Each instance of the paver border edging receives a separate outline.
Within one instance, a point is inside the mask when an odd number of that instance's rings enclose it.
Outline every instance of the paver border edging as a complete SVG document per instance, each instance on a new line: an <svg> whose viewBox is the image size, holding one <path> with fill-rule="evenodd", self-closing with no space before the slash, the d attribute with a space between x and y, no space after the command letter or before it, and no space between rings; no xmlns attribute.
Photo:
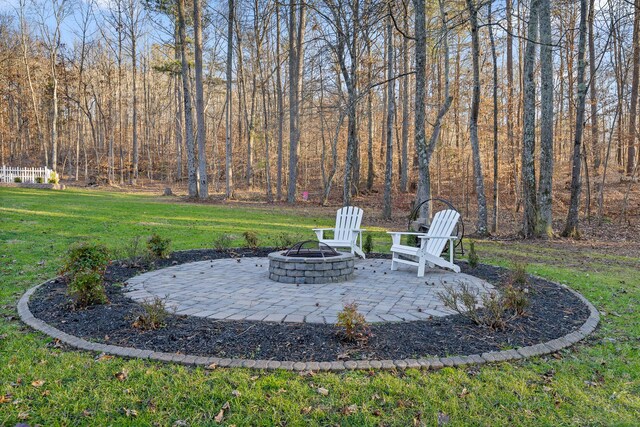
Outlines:
<svg viewBox="0 0 640 427"><path fill-rule="evenodd" d="M596 328L600 319L599 313L593 304L578 292L563 284L552 282L570 291L589 308L590 315L580 328L564 336L542 343L503 351L487 352L480 354L414 359L313 362L301 362L209 357L162 352L110 345L91 342L64 332L33 316L28 306L29 299L38 288L48 282L44 282L31 288L24 293L18 302L17 311L22 321L32 328L78 349L105 353L132 358L149 359L167 362L174 362L185 365L228 367L241 367L257 369L283 369L293 371L335 371L369 369L402 369L411 368L436 370L445 367L454 367L495 362L510 361L553 353L577 343L592 333Z"/></svg>

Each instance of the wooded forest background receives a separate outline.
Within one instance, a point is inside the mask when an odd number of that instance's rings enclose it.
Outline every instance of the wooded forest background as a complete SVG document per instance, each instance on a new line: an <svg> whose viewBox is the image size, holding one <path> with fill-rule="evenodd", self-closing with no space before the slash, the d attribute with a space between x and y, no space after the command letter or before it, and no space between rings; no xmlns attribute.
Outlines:
<svg viewBox="0 0 640 427"><path fill-rule="evenodd" d="M640 154L638 147L638 87L640 83L640 0L431 0L309 0L280 2L273 0L11 0L0 12L0 164L15 166L49 166L67 181L133 186L156 181L185 184L190 197L207 199L211 193L223 193L228 199L247 191L263 193L263 200L296 202L307 191L311 200L325 204L334 199L345 205L361 195L382 193L382 217L391 218L395 199L409 193L417 202L438 195L471 207L478 235L499 232L503 209L516 216L522 236L579 235L580 218L593 218L600 224L614 217L627 222L638 216L637 179Z"/></svg>

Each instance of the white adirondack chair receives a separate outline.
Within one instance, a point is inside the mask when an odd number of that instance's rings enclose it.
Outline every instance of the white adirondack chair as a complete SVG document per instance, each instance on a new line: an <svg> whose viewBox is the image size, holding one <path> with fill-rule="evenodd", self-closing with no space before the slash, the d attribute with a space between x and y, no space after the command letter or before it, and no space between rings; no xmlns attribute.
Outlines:
<svg viewBox="0 0 640 427"><path fill-rule="evenodd" d="M392 256L391 270L398 270L398 263L406 264L418 267L418 277L424 277L425 269L427 263L430 267L437 266L450 269L459 274L461 268L453 263L454 243L457 237L451 235L458 221L460 214L454 210L443 210L435 214L430 227L427 233L397 232L388 232L392 237L393 243L391 248ZM420 240L420 247L417 247L401 244L401 235L416 235ZM440 257L448 240L449 244L449 259L448 261Z"/></svg>
<svg viewBox="0 0 640 427"><path fill-rule="evenodd" d="M318 241L335 248L349 248L352 254L357 254L364 259L365 255L362 249L362 233L364 230L360 228L364 211L358 207L348 206L342 208L337 211L335 228L318 228L313 230L316 234ZM324 231L332 230L334 233L333 239L324 239Z"/></svg>

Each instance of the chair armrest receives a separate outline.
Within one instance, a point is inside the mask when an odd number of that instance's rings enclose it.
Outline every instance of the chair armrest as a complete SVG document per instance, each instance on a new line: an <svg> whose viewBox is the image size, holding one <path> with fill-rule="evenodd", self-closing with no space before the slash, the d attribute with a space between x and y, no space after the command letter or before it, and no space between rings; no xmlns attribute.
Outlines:
<svg viewBox="0 0 640 427"><path fill-rule="evenodd" d="M391 235L392 239L392 245L400 245L401 243L401 237L404 235L415 235L419 237L422 236L426 236L426 234L424 233L410 232L386 232Z"/></svg>
<svg viewBox="0 0 640 427"><path fill-rule="evenodd" d="M316 228L312 229L312 231L321 231L334 230L334 228Z"/></svg>
<svg viewBox="0 0 640 427"><path fill-rule="evenodd" d="M425 235L423 236L419 236L420 239L449 239L456 240L459 238L456 236L429 236Z"/></svg>
<svg viewBox="0 0 640 427"><path fill-rule="evenodd" d="M396 235L411 235L422 236L427 237L426 233L414 232L387 232L387 234Z"/></svg>
<svg viewBox="0 0 640 427"><path fill-rule="evenodd" d="M366 231L366 229L352 229L351 231L353 232L360 233Z"/></svg>

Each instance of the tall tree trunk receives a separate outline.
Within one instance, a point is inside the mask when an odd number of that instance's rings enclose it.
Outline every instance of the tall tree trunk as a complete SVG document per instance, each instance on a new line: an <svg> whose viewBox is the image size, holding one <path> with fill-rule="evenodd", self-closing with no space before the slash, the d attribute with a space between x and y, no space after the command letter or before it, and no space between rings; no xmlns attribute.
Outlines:
<svg viewBox="0 0 640 427"><path fill-rule="evenodd" d="M628 127L627 160L626 171L627 175L631 176L635 168L636 155L635 152L635 142L637 139L637 117L638 91L640 76L640 0L635 0L634 5L633 45L633 52L632 83L631 89Z"/></svg>
<svg viewBox="0 0 640 427"><path fill-rule="evenodd" d="M535 99L536 99L534 74L538 28L538 13L540 0L531 0L524 61L523 135L522 156L522 174L524 214L523 219L523 237L529 237L534 236L537 218L537 209L534 152L535 148Z"/></svg>
<svg viewBox="0 0 640 427"><path fill-rule="evenodd" d="M575 132L572 159L572 172L570 204L563 236L577 238L580 236L578 228L579 218L579 203L581 192L581 149L583 134L586 93L587 89L585 81L585 56L587 32L586 27L587 0L580 0L580 7L579 41L578 50L578 73L577 77L578 95L576 110Z"/></svg>
<svg viewBox="0 0 640 427"><path fill-rule="evenodd" d="M553 127L554 123L553 62L551 26L550 0L540 0L539 7L540 51L541 106L540 127L540 167L537 199L538 203L538 219L535 232L539 236L551 237L553 233L552 222L552 201L554 157L553 147L554 143Z"/></svg>
<svg viewBox="0 0 640 427"><path fill-rule="evenodd" d="M233 178L233 157L232 130L232 86L233 34L233 26L235 10L234 0L229 0L227 42L226 77L226 131L225 154L226 198L233 198L234 191Z"/></svg>
<svg viewBox="0 0 640 427"><path fill-rule="evenodd" d="M278 201L282 199L282 186L283 164L283 136L284 114L284 107L280 60L281 56L280 43L280 35L281 31L280 26L280 2L276 1L275 4L276 26L276 76L277 106L278 128L277 166L276 198Z"/></svg>
<svg viewBox="0 0 640 427"><path fill-rule="evenodd" d="M597 111L597 97L596 74L595 39L594 28L595 4L594 0L590 0L588 21L589 41L589 64L590 96L591 128L591 144L593 155L593 166L595 176L599 175L601 163L602 148L599 139L599 135Z"/></svg>
<svg viewBox="0 0 640 427"><path fill-rule="evenodd" d="M488 2L488 7L489 33L491 49L493 74L493 206L492 223L491 228L493 233L497 233L498 229L499 188L498 182L499 174L498 141L498 81L497 58L496 48L492 26L492 2Z"/></svg>
<svg viewBox="0 0 640 427"><path fill-rule="evenodd" d="M185 0L178 0L177 4L178 8L178 13L181 59L181 64L183 87L184 110L185 116L185 130L187 153L188 183L188 193L189 197L195 197L198 195L197 184L197 178L193 124L193 117L191 101L191 95L187 54L186 49L187 37L186 39L185 6Z"/></svg>
<svg viewBox="0 0 640 427"><path fill-rule="evenodd" d="M430 198L430 181L429 160L426 143L425 128L426 111L425 106L426 78L426 27L425 4L424 0L414 0L415 26L415 66L416 70L415 109L414 117L415 125L414 135L419 167L419 179L416 203L421 204ZM426 202L421 210L420 216L428 218L430 213Z"/></svg>
<svg viewBox="0 0 640 427"><path fill-rule="evenodd" d="M138 114L137 101L137 59L135 30L132 28L130 34L131 42L132 76L132 131L133 169L130 179L131 184L136 185L139 171L139 153L138 130L138 122L137 118Z"/></svg>
<svg viewBox="0 0 640 427"><path fill-rule="evenodd" d="M199 173L198 198L203 199L208 198L208 190L207 167L205 143L206 136L204 110L203 70L202 47L202 23L201 0L193 0L193 7L194 30L195 40L195 82L197 135L198 153Z"/></svg>
<svg viewBox="0 0 640 427"><path fill-rule="evenodd" d="M408 187L408 173L409 169L408 154L409 124L409 75L405 75L402 79L402 136L401 153L400 190L407 193ZM407 37L403 37L402 44L402 73L407 74L409 70L409 49ZM404 7L403 20L405 34L409 33L408 22L408 7Z"/></svg>
<svg viewBox="0 0 640 427"><path fill-rule="evenodd" d="M373 187L375 172L374 168L373 147L373 92L370 88L367 94L367 180L366 187L368 191L371 191ZM372 85L372 67L373 67L371 51L371 35L367 33L366 38L367 66L367 84Z"/></svg>
<svg viewBox="0 0 640 427"><path fill-rule="evenodd" d="M472 38L473 78L473 89L472 102L470 116L470 139L473 156L473 167L478 207L477 232L480 236L488 234L487 223L487 212L485 192L478 137L478 121L480 101L479 52L479 41L477 15L477 10L475 0L467 0L467 5L470 17L470 21Z"/></svg>
<svg viewBox="0 0 640 427"><path fill-rule="evenodd" d="M304 1L298 2L291 0L289 3L289 45L290 49L289 58L289 69L290 89L289 93L290 107L289 117L290 127L289 131L290 135L289 156L289 173L288 192L287 199L288 203L294 203L296 199L296 193L299 151L300 125L300 106L302 95L302 89L303 47L303 42L306 23L306 6Z"/></svg>
<svg viewBox="0 0 640 427"><path fill-rule="evenodd" d="M176 106L175 129L176 155L176 180L181 182L183 169L182 164L183 134L183 124L182 99L180 80L177 75L173 76L175 86L174 93ZM180 46L178 30L176 25L175 34L175 51L174 58L177 63L180 59Z"/></svg>
<svg viewBox="0 0 640 427"><path fill-rule="evenodd" d="M394 63L393 29L391 18L388 16L386 25L387 37L387 81L387 123L386 146L385 183L384 187L383 208L382 213L383 219L391 220L392 208L391 194L393 171L393 126L395 115L395 82L393 81L394 71L393 67Z"/></svg>

